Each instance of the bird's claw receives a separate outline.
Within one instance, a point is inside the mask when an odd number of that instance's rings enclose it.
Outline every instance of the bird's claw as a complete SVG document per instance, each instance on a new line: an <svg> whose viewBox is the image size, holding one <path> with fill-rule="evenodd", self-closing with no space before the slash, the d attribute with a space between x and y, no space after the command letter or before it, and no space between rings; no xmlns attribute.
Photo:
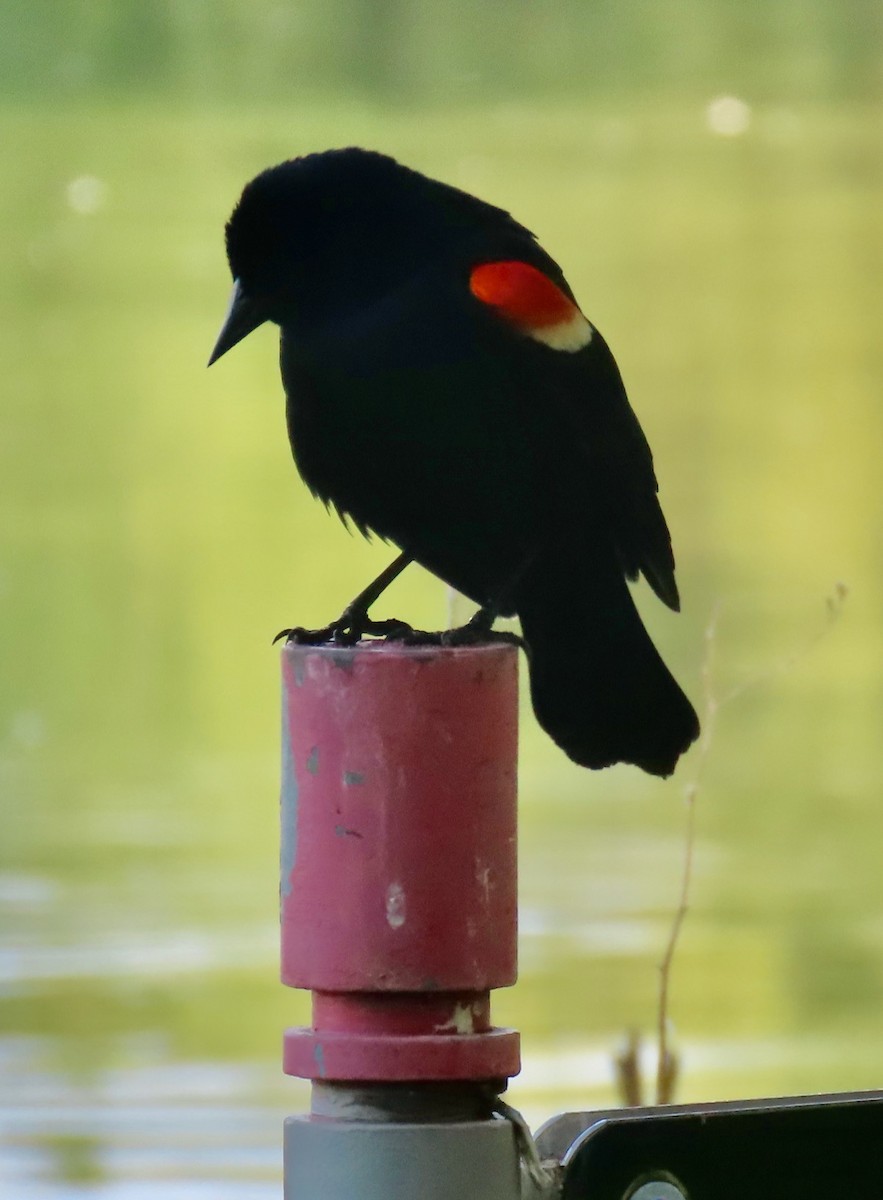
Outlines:
<svg viewBox="0 0 883 1200"><path fill-rule="evenodd" d="M492 629L495 616L494 609L480 608L465 625L444 632L442 644L449 646L474 646L494 643L512 645L523 648L524 642L520 636L510 631L500 631Z"/></svg>
<svg viewBox="0 0 883 1200"><path fill-rule="evenodd" d="M509 644L520 648L524 646L524 641L522 637L514 632L484 628L479 625L474 625L470 622L463 626L450 630L445 631L441 636L441 644L445 646L457 647L462 646L474 646L492 644Z"/></svg>
<svg viewBox="0 0 883 1200"><path fill-rule="evenodd" d="M273 645L283 639L288 643L313 646L330 645L349 647L354 645L365 635L391 639L404 638L413 631L408 624L395 618L378 621L372 620L365 614L352 614L345 613L336 622L319 629L309 629L302 627L295 627L281 630L273 639Z"/></svg>
<svg viewBox="0 0 883 1200"><path fill-rule="evenodd" d="M434 646L441 645L441 633L416 629L402 623L402 628L392 631L386 635L386 641L400 643L406 646Z"/></svg>
<svg viewBox="0 0 883 1200"><path fill-rule="evenodd" d="M407 646L465 647L496 643L524 647L523 639L513 632L493 630L486 614L481 610L467 624L456 628L440 631L417 630L404 621L394 618L375 621L363 613L344 613L338 620L327 626L319 629L296 627L281 630L273 640L274 644L284 639L288 643L311 646L328 645L352 647L365 635L378 637Z"/></svg>
<svg viewBox="0 0 883 1200"><path fill-rule="evenodd" d="M477 616L464 625L453 629L438 631L424 631L404 626L403 631L396 631L387 635L387 640L399 641L408 646L429 646L452 647L477 646L491 644L507 644L523 647L523 639L517 634L507 631L498 631L491 628L486 618Z"/></svg>
<svg viewBox="0 0 883 1200"><path fill-rule="evenodd" d="M350 631L344 626L334 624L318 629L308 629L304 627L297 627L282 629L273 639L273 645L284 639L286 643L315 646L328 644L343 645L353 645L357 638L351 636Z"/></svg>

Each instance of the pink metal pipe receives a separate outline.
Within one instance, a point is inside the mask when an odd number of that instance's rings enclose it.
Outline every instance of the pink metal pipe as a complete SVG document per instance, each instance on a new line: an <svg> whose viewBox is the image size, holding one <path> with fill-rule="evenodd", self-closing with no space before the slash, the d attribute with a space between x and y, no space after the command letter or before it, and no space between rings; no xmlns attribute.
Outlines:
<svg viewBox="0 0 883 1200"><path fill-rule="evenodd" d="M506 644L442 649L373 642L351 648L287 645L283 653L282 924L282 979L285 984L313 991L313 1026L286 1031L284 1065L288 1074L331 1081L475 1080L508 1078L519 1070L518 1033L491 1027L489 989L512 984L516 977L516 822L517 650Z"/></svg>

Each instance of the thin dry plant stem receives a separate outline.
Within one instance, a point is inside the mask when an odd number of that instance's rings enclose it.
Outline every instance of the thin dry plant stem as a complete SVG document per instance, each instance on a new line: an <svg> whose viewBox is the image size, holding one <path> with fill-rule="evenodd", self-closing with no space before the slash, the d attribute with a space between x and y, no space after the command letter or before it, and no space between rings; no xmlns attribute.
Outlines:
<svg viewBox="0 0 883 1200"><path fill-rule="evenodd" d="M687 812L683 863L678 906L673 917L668 940L659 967L660 976L657 1018L658 1059L656 1085L656 1104L668 1103L672 1098L676 1064L669 1048L669 994L673 961L684 921L688 912L694 862L697 799L710 751L720 708L755 686L787 673L831 631L841 614L848 590L843 583L837 583L831 596L826 599L826 620L818 632L805 644L774 666L751 677L718 696L715 691L713 673L720 605L716 603L704 635L704 650L701 674L703 697L702 731L692 780L685 786L684 797Z"/></svg>
<svg viewBox="0 0 883 1200"><path fill-rule="evenodd" d="M701 672L703 699L702 731L693 778L685 787L684 798L687 812L683 862L679 900L672 922L668 940L659 968L660 976L657 1027L658 1053L656 1088L656 1103L661 1104L670 1101L673 1079L673 1064L668 1043L669 1013L669 988L673 961L682 926L688 911L694 860L696 812L696 800L712 742L719 706L713 685L713 664L720 605L716 603L704 635L704 651Z"/></svg>

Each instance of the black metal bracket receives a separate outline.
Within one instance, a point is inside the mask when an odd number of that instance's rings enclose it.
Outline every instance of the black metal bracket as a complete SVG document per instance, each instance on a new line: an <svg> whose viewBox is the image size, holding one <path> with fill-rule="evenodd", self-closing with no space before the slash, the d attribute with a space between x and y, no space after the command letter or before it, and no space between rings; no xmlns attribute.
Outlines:
<svg viewBox="0 0 883 1200"><path fill-rule="evenodd" d="M560 1162L564 1169L562 1200L860 1200L864 1197L883 1197L883 1090L691 1105L677 1105L563 1114L548 1121L536 1137L540 1157Z"/></svg>

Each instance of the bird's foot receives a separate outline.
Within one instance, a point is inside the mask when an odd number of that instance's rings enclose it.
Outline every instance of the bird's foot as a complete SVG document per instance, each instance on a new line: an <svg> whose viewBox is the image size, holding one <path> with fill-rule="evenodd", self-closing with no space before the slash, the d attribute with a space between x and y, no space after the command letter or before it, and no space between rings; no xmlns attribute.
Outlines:
<svg viewBox="0 0 883 1200"><path fill-rule="evenodd" d="M523 639L516 634L508 631L497 631L492 628L494 615L481 608L465 625L452 629L434 632L414 629L406 626L403 630L394 630L386 635L386 640L397 641L410 646L431 646L454 647L485 645L495 643L510 644L521 648L524 644Z"/></svg>
<svg viewBox="0 0 883 1200"><path fill-rule="evenodd" d="M522 647L524 643L521 637L509 631L497 631L492 628L494 615L482 608L464 625L450 630L430 631L416 629L400 619L372 620L364 609L350 606L335 622L318 629L295 627L281 630L273 640L274 644L281 640L301 645L317 645L353 646L364 636L382 637L386 640L408 646L464 647L500 643Z"/></svg>
<svg viewBox="0 0 883 1200"><path fill-rule="evenodd" d="M327 626L317 629L309 629L302 627L295 627L281 630L273 639L273 643L283 640L302 645L320 645L353 646L365 635L390 638L399 636L405 637L413 631L408 624L395 618L379 621L372 620L366 612L347 609L338 619Z"/></svg>
<svg viewBox="0 0 883 1200"><path fill-rule="evenodd" d="M465 625L442 633L442 645L455 647L462 646L476 646L492 644L507 644L522 648L524 644L523 637L511 631L475 628L470 621Z"/></svg>
<svg viewBox="0 0 883 1200"><path fill-rule="evenodd" d="M389 642L397 642L403 645L416 647L427 646L438 646L442 645L443 632L439 632L422 630L407 626L400 629L393 630L387 634L385 640Z"/></svg>

